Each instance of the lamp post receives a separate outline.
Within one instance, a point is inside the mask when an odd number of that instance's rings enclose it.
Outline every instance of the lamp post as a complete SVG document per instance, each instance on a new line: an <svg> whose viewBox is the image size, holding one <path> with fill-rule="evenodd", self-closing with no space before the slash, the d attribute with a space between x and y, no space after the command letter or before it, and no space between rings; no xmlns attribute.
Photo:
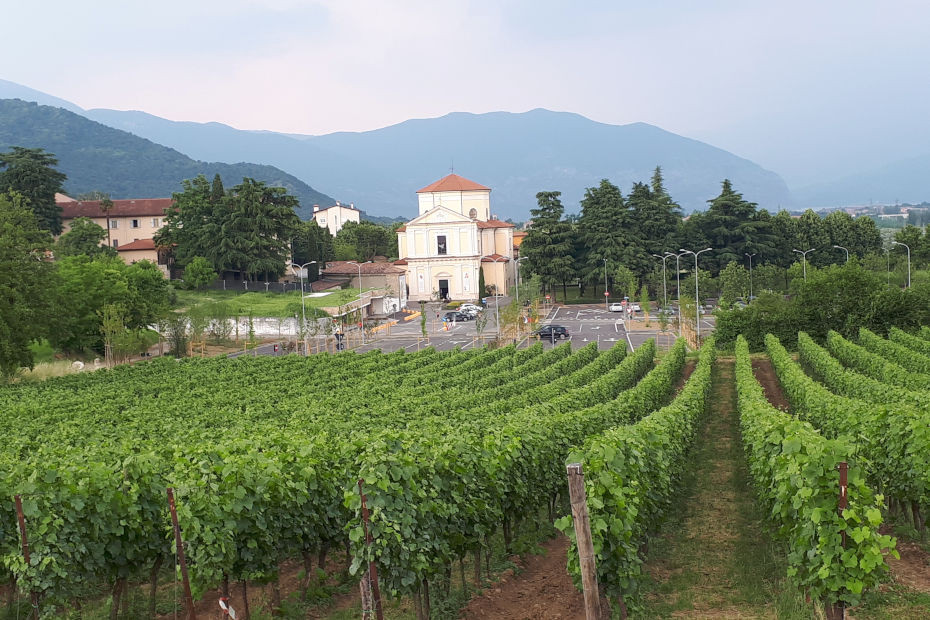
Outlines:
<svg viewBox="0 0 930 620"><path fill-rule="evenodd" d="M605 304L605 311L609 311L608 296L609 298L608 291L608 258L603 258L605 274L605 290L604 294Z"/></svg>
<svg viewBox="0 0 930 620"><path fill-rule="evenodd" d="M515 260L514 263L515 280L516 294L518 305L520 304L519 287L519 264L521 261L526 259L526 257L522 257Z"/></svg>
<svg viewBox="0 0 930 620"><path fill-rule="evenodd" d="M669 252L665 252L668 257L675 256L676 258L676 295L678 308L677 309L679 333L679 337L682 337L681 314L680 285L680 257L687 253L687 251L683 251L682 253L676 254Z"/></svg>
<svg viewBox="0 0 930 620"><path fill-rule="evenodd" d="M802 255L802 262L803 276L806 283L806 256L807 254L816 250L814 247L805 251L798 250L793 248L793 251Z"/></svg>
<svg viewBox="0 0 930 620"><path fill-rule="evenodd" d="M910 253L910 249L908 245L904 243L896 241L891 241L892 245L900 245L905 247L907 251L908 271L907 288L910 288L911 284L911 268Z"/></svg>
<svg viewBox="0 0 930 620"><path fill-rule="evenodd" d="M696 326L697 344L700 345L700 312L699 291L698 278L699 274L698 265L698 258L701 253L713 250L710 247L696 252L683 249L679 250L684 254L693 254L695 258L695 287L696 309Z"/></svg>
<svg viewBox="0 0 930 620"><path fill-rule="evenodd" d="M668 256L667 254L662 256L656 254L652 254L652 256L662 260L663 266L663 312L665 307L667 307L667 288L666 281L667 283L666 272L666 265L665 261Z"/></svg>
<svg viewBox="0 0 930 620"><path fill-rule="evenodd" d="M364 321L363 317L362 302L363 292L362 281L361 266L364 264L368 264L372 262L370 260L363 263L359 263L355 261L347 261L347 263L356 265L358 269L359 285L359 314L362 339L362 344L365 344Z"/></svg>
<svg viewBox="0 0 930 620"><path fill-rule="evenodd" d="M498 339L499 340L501 332L499 321L499 294L497 293L495 287L495 314L496 328ZM494 258L489 255L484 255L479 258L479 269L481 260L486 258L495 263L499 262L502 260L508 260L507 256L501 256L498 258Z"/></svg>
<svg viewBox="0 0 930 620"><path fill-rule="evenodd" d="M749 272L750 286L750 290L749 294L750 298L748 301L751 301L753 296L752 277L752 258L758 253L744 253L745 256L749 257Z"/></svg>
<svg viewBox="0 0 930 620"><path fill-rule="evenodd" d="M307 356L308 352L308 346L306 332L305 294L304 291L303 277L304 271L309 265L318 263L315 261L310 261L302 265L298 265L292 262L289 266L292 271L296 268L300 270L296 273L299 276L301 292L302 312L302 332L304 336L304 355Z"/></svg>
<svg viewBox="0 0 930 620"><path fill-rule="evenodd" d="M835 249L841 249L845 251L846 255L846 261L844 262L848 263L849 259L849 250L843 246L837 245L835 245L831 246Z"/></svg>

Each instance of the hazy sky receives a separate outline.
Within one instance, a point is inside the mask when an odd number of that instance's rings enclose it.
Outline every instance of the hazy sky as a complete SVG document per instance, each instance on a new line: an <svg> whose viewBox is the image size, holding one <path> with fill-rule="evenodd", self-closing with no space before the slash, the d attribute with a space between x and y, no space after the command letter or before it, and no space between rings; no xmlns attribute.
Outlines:
<svg viewBox="0 0 930 620"><path fill-rule="evenodd" d="M0 76L89 108L137 109L174 120L219 121L239 128L315 134L372 129L412 118L438 116L454 111L523 111L537 107L576 112L602 122L618 124L642 121L725 148L782 174L792 186L849 173L930 151L930 40L930 3L925 0L767 0L545 1L340 0L313 2L294 0L91 0L87 2L48 0L10 3L2 9L4 49Z"/></svg>

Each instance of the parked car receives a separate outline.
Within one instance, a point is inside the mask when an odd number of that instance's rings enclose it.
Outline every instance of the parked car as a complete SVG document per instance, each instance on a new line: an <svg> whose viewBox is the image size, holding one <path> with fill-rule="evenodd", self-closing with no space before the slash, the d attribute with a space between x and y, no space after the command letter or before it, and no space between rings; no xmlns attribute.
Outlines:
<svg viewBox="0 0 930 620"><path fill-rule="evenodd" d="M460 306L459 311L471 311L477 313L483 311L483 308L477 305L469 303L465 303Z"/></svg>
<svg viewBox="0 0 930 620"><path fill-rule="evenodd" d="M448 311L443 316L443 320L451 322L453 321L458 322L462 322L470 320L474 318L462 312L456 311Z"/></svg>
<svg viewBox="0 0 930 620"><path fill-rule="evenodd" d="M612 312L623 312L624 308L623 304L619 303L611 303L609 306L609 311Z"/></svg>
<svg viewBox="0 0 930 620"><path fill-rule="evenodd" d="M541 339L564 339L569 337L569 334L567 330L564 326L549 324L551 325L545 325L534 333Z"/></svg>
<svg viewBox="0 0 930 620"><path fill-rule="evenodd" d="M635 312L639 312L641 311L641 307L639 304L635 304L635 302L632 306L633 311Z"/></svg>

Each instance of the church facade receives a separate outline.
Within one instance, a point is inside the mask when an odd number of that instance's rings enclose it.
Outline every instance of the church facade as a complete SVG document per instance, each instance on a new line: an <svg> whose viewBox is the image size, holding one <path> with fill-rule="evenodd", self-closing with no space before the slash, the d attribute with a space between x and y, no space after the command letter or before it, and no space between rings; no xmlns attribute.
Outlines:
<svg viewBox="0 0 930 620"><path fill-rule="evenodd" d="M455 174L451 174L417 191L419 215L397 231L400 260L396 264L406 267L410 301L426 301L439 299L460 300L477 300L484 296L479 284L482 273L485 285L493 292L506 294L514 282L513 243L514 225L492 218L490 204L491 189Z"/></svg>

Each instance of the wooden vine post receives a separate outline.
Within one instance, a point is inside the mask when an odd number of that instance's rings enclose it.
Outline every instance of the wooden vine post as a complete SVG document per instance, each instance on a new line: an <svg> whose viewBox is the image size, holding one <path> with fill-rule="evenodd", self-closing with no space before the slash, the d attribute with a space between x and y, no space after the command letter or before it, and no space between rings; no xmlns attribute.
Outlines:
<svg viewBox="0 0 930 620"><path fill-rule="evenodd" d="M384 620L376 562L373 559L369 561L369 568L367 574L367 579L370 584L370 590L374 605L377 620ZM369 514L367 506L367 498L363 491L364 479L358 479L358 486L360 494L362 516L366 548L370 550L373 540L369 527Z"/></svg>
<svg viewBox="0 0 930 620"><path fill-rule="evenodd" d="M577 463L567 465L567 472L570 501L582 580L586 620L600 620L601 616L599 591L596 570L596 560L593 548L586 498L582 465Z"/></svg>
<svg viewBox="0 0 930 620"><path fill-rule="evenodd" d="M22 550L27 570L30 565L31 561L26 527L24 514L20 495L16 495L14 498L21 538ZM32 610L30 616L35 620L39 620L38 594L34 589L30 591Z"/></svg>
<svg viewBox="0 0 930 620"><path fill-rule="evenodd" d="M187 607L189 620L196 620L196 616L188 574L182 539L177 515L173 488L168 487L167 493L175 537L178 561L180 565L185 595L185 602Z"/></svg>
<svg viewBox="0 0 930 620"><path fill-rule="evenodd" d="M848 463L844 461L839 463L837 467L839 471L839 491L838 512L842 517L842 512L848 507ZM825 605L825 614L829 620L844 620L845 616L845 604L841 601L827 601ZM845 549L847 533L845 529L841 532L842 540L842 545Z"/></svg>

